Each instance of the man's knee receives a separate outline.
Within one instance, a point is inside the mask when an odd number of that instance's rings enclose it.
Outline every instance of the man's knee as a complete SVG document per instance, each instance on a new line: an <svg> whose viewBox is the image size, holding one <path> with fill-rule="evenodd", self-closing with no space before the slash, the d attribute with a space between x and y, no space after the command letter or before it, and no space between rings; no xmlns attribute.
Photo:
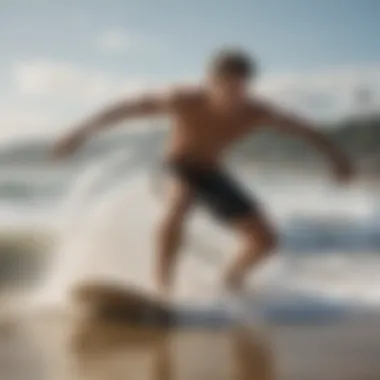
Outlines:
<svg viewBox="0 0 380 380"><path fill-rule="evenodd" d="M249 222L245 230L245 235L248 241L248 243L256 248L255 251L262 255L270 255L274 252L278 245L278 236L274 228L267 222L263 220L253 220L250 224Z"/></svg>

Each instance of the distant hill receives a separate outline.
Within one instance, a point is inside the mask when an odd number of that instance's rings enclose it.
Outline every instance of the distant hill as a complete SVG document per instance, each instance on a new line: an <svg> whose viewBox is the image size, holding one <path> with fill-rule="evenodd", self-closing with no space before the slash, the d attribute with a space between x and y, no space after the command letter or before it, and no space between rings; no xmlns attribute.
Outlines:
<svg viewBox="0 0 380 380"><path fill-rule="evenodd" d="M233 158L242 162L264 162L280 164L305 165L318 165L323 159L319 153L307 147L302 140L272 132L268 129L267 131L254 135L236 146L232 153ZM335 141L367 171L380 176L380 114L375 116L344 120L326 128L326 133ZM118 149L127 149L140 158L149 159L155 159L162 149L165 133L152 127L152 131L139 134L117 133L96 138L86 145L85 149L75 156L71 163L90 159L99 155ZM11 145L0 146L0 166L19 165L41 165L48 164L53 141L37 139L17 142Z"/></svg>
<svg viewBox="0 0 380 380"><path fill-rule="evenodd" d="M112 151L120 149L132 150L140 155L144 154L149 157L158 153L163 143L164 134L152 128L152 132L139 134L119 133L94 137L77 153L70 158L70 163L73 164L94 158ZM54 141L49 139L27 139L29 140L18 141L11 144L0 146L0 167L14 165L24 166L47 165L51 164L52 160L52 150Z"/></svg>
<svg viewBox="0 0 380 380"><path fill-rule="evenodd" d="M325 133L334 141L365 170L372 173L380 175L380 115L356 119L347 119L332 125L326 126ZM307 164L317 164L322 161L323 157L316 151L308 147L302 140L295 137L291 137L272 132L268 130L249 139L241 143L235 153L238 156L243 160L252 160L267 161L279 163L286 163L306 165Z"/></svg>

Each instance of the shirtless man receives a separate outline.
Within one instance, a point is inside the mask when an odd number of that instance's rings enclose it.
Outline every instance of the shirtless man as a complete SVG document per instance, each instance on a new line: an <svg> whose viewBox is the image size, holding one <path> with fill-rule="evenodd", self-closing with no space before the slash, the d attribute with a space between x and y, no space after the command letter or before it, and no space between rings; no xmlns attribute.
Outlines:
<svg viewBox="0 0 380 380"><path fill-rule="evenodd" d="M221 157L233 143L260 129L264 126L274 128L281 132L298 135L316 146L330 160L335 176L340 180L348 180L352 173L351 166L344 154L309 123L295 116L281 112L271 105L248 96L251 82L256 76L257 69L254 61L243 51L231 49L218 52L211 60L204 83L198 87L173 89L164 95L156 95L150 94L130 100L125 100L77 126L70 134L59 141L56 147L56 155L64 156L76 150L93 134L122 120L167 115L171 117L171 134L167 146L165 163L172 183L165 214L158 227L157 254L157 268L156 279L159 290L168 295L171 286L173 267L177 253L181 245L182 232L189 212L195 201L201 200L217 218L229 224L241 237L242 247L237 257L227 269L223 282L231 289L237 289L241 287L248 271L271 253L276 247L276 234L258 202L243 191L241 187L226 173L221 164Z"/></svg>

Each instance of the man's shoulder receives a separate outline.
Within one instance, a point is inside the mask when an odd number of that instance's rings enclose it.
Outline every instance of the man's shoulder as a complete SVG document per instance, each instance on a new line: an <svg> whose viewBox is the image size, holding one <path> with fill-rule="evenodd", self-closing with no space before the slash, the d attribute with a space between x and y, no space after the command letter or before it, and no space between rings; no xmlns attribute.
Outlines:
<svg viewBox="0 0 380 380"><path fill-rule="evenodd" d="M181 86L175 86L169 90L168 95L170 102L173 106L183 108L194 107L202 102L205 94L203 89L198 86L183 85Z"/></svg>

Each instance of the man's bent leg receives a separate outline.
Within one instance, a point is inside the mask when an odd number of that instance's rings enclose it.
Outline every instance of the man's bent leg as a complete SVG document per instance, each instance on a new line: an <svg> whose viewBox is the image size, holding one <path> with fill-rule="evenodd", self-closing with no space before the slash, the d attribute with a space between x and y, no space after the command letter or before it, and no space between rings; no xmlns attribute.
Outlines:
<svg viewBox="0 0 380 380"><path fill-rule="evenodd" d="M189 188L183 183L177 181L172 183L163 217L158 227L157 246L157 254L156 277L159 290L164 295L168 295L172 281L173 267L178 251L182 242L183 228L189 210L192 204L192 197Z"/></svg>
<svg viewBox="0 0 380 380"><path fill-rule="evenodd" d="M225 277L225 283L228 288L233 289L239 289L242 285L248 272L256 267L260 262L271 254L277 245L277 238L275 233L270 225L263 216L251 215L240 220L235 224L238 231L242 238L243 245L242 249L227 271Z"/></svg>

